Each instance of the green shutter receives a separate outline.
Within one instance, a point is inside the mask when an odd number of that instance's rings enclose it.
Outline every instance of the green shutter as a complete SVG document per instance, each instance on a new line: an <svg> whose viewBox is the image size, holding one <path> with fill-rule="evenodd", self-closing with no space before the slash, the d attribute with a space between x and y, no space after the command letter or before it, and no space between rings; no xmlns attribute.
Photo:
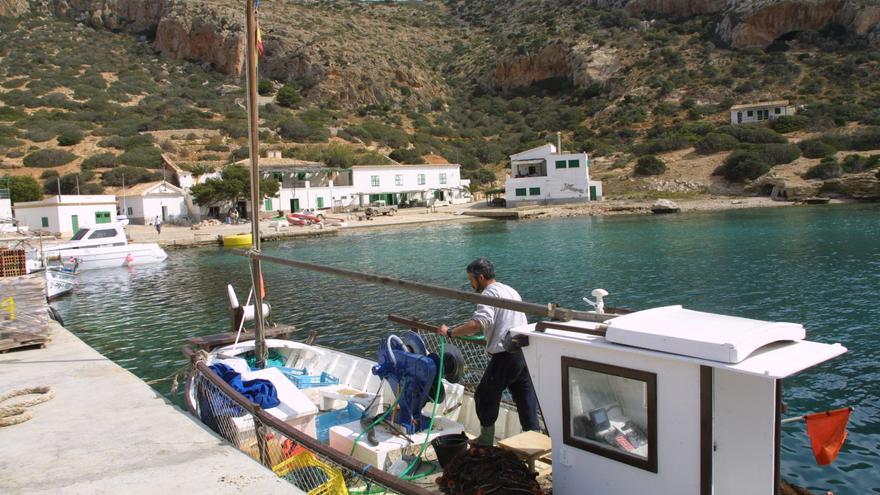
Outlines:
<svg viewBox="0 0 880 495"><path fill-rule="evenodd" d="M575 159L571 160L568 160L568 167L571 168L579 168L579 164L580 164L579 160Z"/></svg>
<svg viewBox="0 0 880 495"><path fill-rule="evenodd" d="M555 167L558 169L566 168L566 160L559 160L555 161Z"/></svg>
<svg viewBox="0 0 880 495"><path fill-rule="evenodd" d="M518 197L522 196L526 196L526 188L517 188L515 191L515 195Z"/></svg>
<svg viewBox="0 0 880 495"><path fill-rule="evenodd" d="M49 226L49 224L48 217L41 217L41 224L43 228L48 228Z"/></svg>
<svg viewBox="0 0 880 495"><path fill-rule="evenodd" d="M529 195L534 196L540 195L541 194L540 189L539 187L531 187L533 188L529 188Z"/></svg>
<svg viewBox="0 0 880 495"><path fill-rule="evenodd" d="M96 212L95 216L96 218L96 223L99 224L106 223L110 223L110 212L105 211L103 212Z"/></svg>
<svg viewBox="0 0 880 495"><path fill-rule="evenodd" d="M324 198L322 197L318 197L317 200L317 208L323 208L324 206Z"/></svg>

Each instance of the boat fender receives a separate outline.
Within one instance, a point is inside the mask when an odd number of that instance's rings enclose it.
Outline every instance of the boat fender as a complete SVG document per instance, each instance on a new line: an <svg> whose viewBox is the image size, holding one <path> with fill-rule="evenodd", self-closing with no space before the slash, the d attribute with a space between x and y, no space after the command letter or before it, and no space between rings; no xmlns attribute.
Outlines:
<svg viewBox="0 0 880 495"><path fill-rule="evenodd" d="M234 289L231 284L227 284L227 290L229 302L231 309L235 309L239 308L239 302L236 294Z"/></svg>
<svg viewBox="0 0 880 495"><path fill-rule="evenodd" d="M56 321L61 325L64 326L64 323L62 318L52 306L48 306L48 313L50 318Z"/></svg>

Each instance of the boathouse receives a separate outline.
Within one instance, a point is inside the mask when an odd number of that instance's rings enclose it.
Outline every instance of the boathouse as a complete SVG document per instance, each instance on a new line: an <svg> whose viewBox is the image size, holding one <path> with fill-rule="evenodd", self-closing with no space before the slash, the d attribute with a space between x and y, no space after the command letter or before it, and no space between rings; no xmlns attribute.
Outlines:
<svg viewBox="0 0 880 495"><path fill-rule="evenodd" d="M145 225L154 223L157 217L161 218L163 223L173 223L190 217L186 201L186 194L183 189L164 181L144 183L127 188L123 194L118 200L119 209L126 215L131 223Z"/></svg>
<svg viewBox="0 0 880 495"><path fill-rule="evenodd" d="M548 203L583 202L600 199L602 195L601 183L589 180L589 161L586 153L568 153L558 152L556 146L550 143L510 156L511 164L510 173L505 183L506 206L513 206L527 202Z"/></svg>
<svg viewBox="0 0 880 495"><path fill-rule="evenodd" d="M793 115L796 113L796 107L789 105L789 100L779 100L777 101L772 101L735 105L730 108L730 121L731 125L759 122L772 120L782 116Z"/></svg>
<svg viewBox="0 0 880 495"><path fill-rule="evenodd" d="M28 226L30 230L41 230L62 235L71 235L82 227L91 227L99 224L115 222L117 217L116 197L112 195L56 195L40 201L26 202L19 202L14 205L14 216L20 223Z"/></svg>

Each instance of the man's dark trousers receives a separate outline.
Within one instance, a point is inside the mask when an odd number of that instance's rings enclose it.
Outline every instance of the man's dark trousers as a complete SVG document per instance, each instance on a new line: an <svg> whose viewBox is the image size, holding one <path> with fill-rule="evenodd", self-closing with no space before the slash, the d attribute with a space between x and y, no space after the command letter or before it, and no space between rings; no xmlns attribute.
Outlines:
<svg viewBox="0 0 880 495"><path fill-rule="evenodd" d="M538 403L523 353L519 351L509 352L505 351L493 354L475 393L475 403L477 413L481 426L493 426L498 417L500 405L504 388L509 389L517 408L521 425L524 431L540 429L537 414Z"/></svg>

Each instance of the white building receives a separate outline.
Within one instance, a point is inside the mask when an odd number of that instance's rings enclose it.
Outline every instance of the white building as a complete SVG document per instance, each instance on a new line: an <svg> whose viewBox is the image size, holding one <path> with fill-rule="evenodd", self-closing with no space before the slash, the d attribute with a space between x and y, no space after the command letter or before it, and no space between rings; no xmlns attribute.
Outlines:
<svg viewBox="0 0 880 495"><path fill-rule="evenodd" d="M731 125L742 124L772 120L782 116L793 115L796 113L796 107L789 105L789 100L779 100L777 101L760 102L748 104L735 105L730 108L730 121Z"/></svg>
<svg viewBox="0 0 880 495"><path fill-rule="evenodd" d="M121 211L128 216L130 222L134 224L153 224L157 217L161 218L163 223L171 222L171 223L190 218L186 202L186 194L183 189L167 182L160 181L138 184L126 189L123 196L119 197L118 204Z"/></svg>
<svg viewBox="0 0 880 495"><path fill-rule="evenodd" d="M9 189L0 189L0 220L11 219L12 217L12 209L10 193Z"/></svg>
<svg viewBox="0 0 880 495"><path fill-rule="evenodd" d="M510 156L511 162L511 172L505 183L506 205L513 206L523 202L536 202L547 203L597 200L602 197L601 183L589 179L589 161L586 153L557 153L556 145L548 144Z"/></svg>
<svg viewBox="0 0 880 495"><path fill-rule="evenodd" d="M41 201L27 202L19 202L14 205L14 211L15 217L21 224L26 225L32 230L42 230L63 235L70 235L74 233L81 227L88 227L116 221L116 197L112 195L57 195Z"/></svg>

